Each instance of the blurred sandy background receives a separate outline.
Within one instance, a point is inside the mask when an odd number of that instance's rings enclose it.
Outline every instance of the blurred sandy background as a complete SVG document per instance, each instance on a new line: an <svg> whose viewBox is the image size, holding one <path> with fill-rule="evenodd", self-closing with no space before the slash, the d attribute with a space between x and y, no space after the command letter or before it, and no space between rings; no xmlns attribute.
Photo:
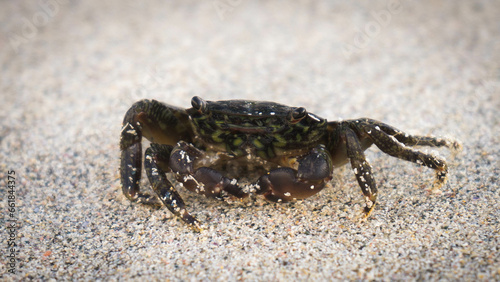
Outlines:
<svg viewBox="0 0 500 282"><path fill-rule="evenodd" d="M299 1L252 1L246 0L176 1L165 4L161 1L48 1L1 1L0 6L0 101L0 166L2 226L9 225L7 171L15 170L16 260L14 276L9 273L8 231L2 232L1 278L8 280L31 279L190 280L390 280L500 280L499 224L500 82L500 3L496 1L367 1L362 3ZM129 202L121 193L118 176L119 154L118 141L124 112L139 98L153 98L186 108L194 94L212 100L237 98L274 101L301 107L329 119L369 117L381 120L413 134L449 136L462 140L465 149L454 158L446 149L437 151L450 162L450 180L440 193L430 195L424 190L432 185L433 171L386 156L374 147L366 152L380 188L378 207L366 223L355 219L365 202L350 168L338 169L330 187L308 200L287 204L269 203L259 198L248 202L223 203L180 191L192 213L205 224L206 231L196 235L165 209L156 210Z"/></svg>

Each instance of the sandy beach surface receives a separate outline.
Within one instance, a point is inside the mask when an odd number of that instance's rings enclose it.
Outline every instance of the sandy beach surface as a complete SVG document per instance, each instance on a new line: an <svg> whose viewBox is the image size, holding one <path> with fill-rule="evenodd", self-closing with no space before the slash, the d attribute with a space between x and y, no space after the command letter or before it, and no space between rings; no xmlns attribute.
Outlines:
<svg viewBox="0 0 500 282"><path fill-rule="evenodd" d="M500 191L499 187L500 123L500 3L496 1L367 1L362 3L301 1L175 1L167 2L45 0L0 2L0 100L0 148L1 236L0 280L93 280L220 281L427 280L500 281ZM194 94L209 100L239 99L268 100L300 107L330 120L371 117L413 134L456 138L462 142L463 150L455 154L446 149L418 148L444 157L450 166L449 181L437 194L428 192L435 178L433 170L390 157L374 147L366 151L379 187L379 203L368 221L358 220L365 202L350 166L335 169L334 178L321 193L302 201L283 204L268 202L257 196L245 201L219 202L178 188L191 213L203 223L204 231L196 234L164 208L156 209L130 202L122 195L118 171L120 151L118 144L123 116L134 102L147 97L181 107L188 107ZM146 178L140 184L148 191Z"/></svg>

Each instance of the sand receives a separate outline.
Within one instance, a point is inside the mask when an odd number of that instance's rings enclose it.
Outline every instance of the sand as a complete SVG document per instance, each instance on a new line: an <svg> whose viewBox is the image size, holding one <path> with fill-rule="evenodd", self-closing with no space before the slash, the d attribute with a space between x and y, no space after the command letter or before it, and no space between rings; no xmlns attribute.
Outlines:
<svg viewBox="0 0 500 282"><path fill-rule="evenodd" d="M500 48L499 3L494 1L374 1L353 4L337 1L322 5L311 1L187 1L164 4L160 1L58 1L3 1L0 5L0 65L2 69L0 95L3 109L0 113L0 167L2 226L1 279L128 280L249 280L253 281L388 280L500 280L500 191L499 187L500 119ZM219 202L179 189L190 210L204 224L205 230L195 234L165 208L159 210L132 203L122 195L119 182L119 136L124 113L136 101L143 98L157 99L181 107L188 107L194 94L209 100L235 99L270 100L307 109L330 120L370 117L386 122L409 133L457 138L463 143L464 151L454 154L446 149L419 148L446 158L450 167L449 182L437 193L428 193L434 177L432 170L389 157L374 147L366 151L379 187L379 204L368 221L356 219L365 203L350 167L337 168L329 187L305 201L284 204L270 203L256 196L247 201ZM8 184L8 171L15 171L15 182ZM15 256L15 265L9 265L10 256ZM16 243L12 253L7 243ZM8 204L16 206L9 213Z"/></svg>

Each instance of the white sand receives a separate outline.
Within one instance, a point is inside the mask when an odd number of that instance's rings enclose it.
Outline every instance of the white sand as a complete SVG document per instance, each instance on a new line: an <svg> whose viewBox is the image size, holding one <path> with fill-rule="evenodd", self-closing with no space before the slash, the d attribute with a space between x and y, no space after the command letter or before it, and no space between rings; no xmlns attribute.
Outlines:
<svg viewBox="0 0 500 282"><path fill-rule="evenodd" d="M18 223L16 275L0 274L0 279L84 279L259 280L407 279L422 280L500 280L500 193L499 185L500 121L500 48L499 3L494 1L402 1L394 7L391 1L370 1L364 4L331 3L325 4L215 0L162 6L160 1L143 6L133 1L51 1L48 7L39 6L37 1L3 1L0 5L0 64L1 68L0 161L3 225L7 225L7 170L16 171L16 213ZM427 194L435 175L431 170L392 158L373 148L366 152L380 188L379 205L366 223L355 219L365 202L350 168L338 169L331 187L300 203L277 204L258 199L243 203L223 203L181 191L190 211L204 223L206 230L197 235L164 209L156 210L129 202L120 192L118 174L119 156L118 139L123 115L133 102L142 98L153 98L187 108L193 94L212 100L238 98L275 101L301 107L329 119L369 117L381 120L413 134L448 136L462 140L465 150L454 157L445 148L437 151L450 162L450 182L437 194ZM1 273L8 271L7 231L2 233ZM236 5L223 13L216 4Z"/></svg>

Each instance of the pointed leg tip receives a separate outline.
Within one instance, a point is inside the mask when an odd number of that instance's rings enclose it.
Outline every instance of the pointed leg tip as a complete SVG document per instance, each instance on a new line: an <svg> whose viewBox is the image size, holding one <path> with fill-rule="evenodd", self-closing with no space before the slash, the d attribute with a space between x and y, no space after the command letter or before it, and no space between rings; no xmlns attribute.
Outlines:
<svg viewBox="0 0 500 282"><path fill-rule="evenodd" d="M200 222L196 221L194 222L189 224L189 227L195 232L200 233L205 229L201 226Z"/></svg>
<svg viewBox="0 0 500 282"><path fill-rule="evenodd" d="M192 231L193 231L197 233L200 233L204 230L199 226L191 225L190 227Z"/></svg>
<svg viewBox="0 0 500 282"><path fill-rule="evenodd" d="M446 178L444 179L436 179L433 184L431 188L430 187L430 192L433 193L439 193L441 188L444 186L447 180Z"/></svg>
<svg viewBox="0 0 500 282"><path fill-rule="evenodd" d="M364 216L362 217L366 220L371 215L376 205L376 202L371 202L370 200L371 206L367 203L368 204L364 207L363 212Z"/></svg>
<svg viewBox="0 0 500 282"><path fill-rule="evenodd" d="M376 202L372 202L372 201L367 199L366 205L358 215L354 218L355 220L366 221L371 215L376 205Z"/></svg>
<svg viewBox="0 0 500 282"><path fill-rule="evenodd" d="M200 222L193 216L186 211L184 209L184 213L182 213L180 217L193 231L198 232L198 233L203 231L203 229Z"/></svg>
<svg viewBox="0 0 500 282"><path fill-rule="evenodd" d="M435 193L436 192L440 190L446 183L448 178L447 175L447 171L445 170L443 171L437 171L436 174L436 179L433 184L431 189L430 190Z"/></svg>
<svg viewBox="0 0 500 282"><path fill-rule="evenodd" d="M450 138L447 138L446 141L446 147L450 148L452 152L456 154L457 153L461 152L463 149L463 147L462 142L461 142L458 140Z"/></svg>

